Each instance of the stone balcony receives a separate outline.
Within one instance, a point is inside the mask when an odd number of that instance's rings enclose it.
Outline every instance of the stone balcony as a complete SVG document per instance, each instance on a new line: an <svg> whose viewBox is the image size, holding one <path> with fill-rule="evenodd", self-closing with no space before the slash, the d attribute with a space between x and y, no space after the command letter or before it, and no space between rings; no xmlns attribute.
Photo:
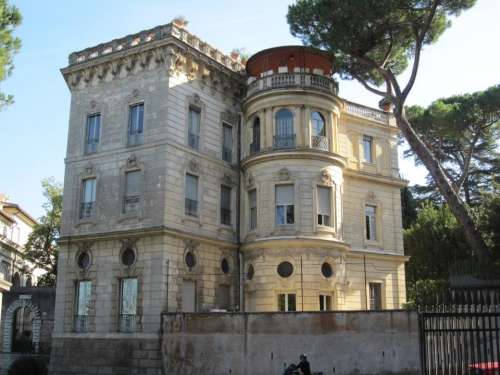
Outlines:
<svg viewBox="0 0 500 375"><path fill-rule="evenodd" d="M359 117L370 120L387 125L389 124L389 120L390 116L389 114L383 111L372 108L348 101L344 101L344 112L354 116Z"/></svg>
<svg viewBox="0 0 500 375"><path fill-rule="evenodd" d="M256 79L250 83L247 88L247 93L246 97L248 98L258 93L278 89L304 89L320 91L333 96L336 96L338 92L338 85L335 80L321 75L306 73L280 73L276 74L270 75Z"/></svg>

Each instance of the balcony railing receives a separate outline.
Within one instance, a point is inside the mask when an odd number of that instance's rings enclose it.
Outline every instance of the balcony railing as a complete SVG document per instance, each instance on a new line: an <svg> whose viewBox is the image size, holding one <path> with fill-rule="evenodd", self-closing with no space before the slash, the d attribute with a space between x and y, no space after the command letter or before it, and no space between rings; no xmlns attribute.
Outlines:
<svg viewBox="0 0 500 375"><path fill-rule="evenodd" d="M75 332L79 333L83 333L88 332L89 324L89 316L87 315L76 315L75 317L74 326Z"/></svg>
<svg viewBox="0 0 500 375"><path fill-rule="evenodd" d="M139 207L140 199L140 195L128 195L124 197L123 202L123 212L125 213L138 211L137 210Z"/></svg>
<svg viewBox="0 0 500 375"><path fill-rule="evenodd" d="M273 147L275 150L284 149L294 149L296 144L295 139L296 138L295 134L291 134L289 135L276 135L274 136Z"/></svg>
<svg viewBox="0 0 500 375"><path fill-rule="evenodd" d="M357 116L370 119L379 122L386 124L388 123L388 114L382 111L372 108L368 107L358 104L346 101L344 109L347 113Z"/></svg>
<svg viewBox="0 0 500 375"><path fill-rule="evenodd" d="M274 89L291 88L310 89L314 89L322 91L332 95L337 95L338 91L338 85L336 81L328 77L314 74L304 73L280 73L259 78L248 85L247 92L247 98L258 92Z"/></svg>
<svg viewBox="0 0 500 375"><path fill-rule="evenodd" d="M131 333L136 332L137 328L137 315L133 314L121 314L119 318L119 331L125 333Z"/></svg>
<svg viewBox="0 0 500 375"><path fill-rule="evenodd" d="M82 202L80 205L80 218L82 219L91 217L93 213L94 203L95 202Z"/></svg>
<svg viewBox="0 0 500 375"><path fill-rule="evenodd" d="M311 139L311 144L312 148L318 149L324 151L329 151L329 139L325 136L312 136Z"/></svg>
<svg viewBox="0 0 500 375"><path fill-rule="evenodd" d="M185 214L191 216L198 216L198 212L197 208L198 206L198 202L199 201L186 198L185 201Z"/></svg>

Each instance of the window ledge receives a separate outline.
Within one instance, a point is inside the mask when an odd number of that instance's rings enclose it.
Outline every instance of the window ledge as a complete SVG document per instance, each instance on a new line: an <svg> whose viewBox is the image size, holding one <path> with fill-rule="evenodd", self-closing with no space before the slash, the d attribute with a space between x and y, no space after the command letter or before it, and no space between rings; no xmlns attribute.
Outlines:
<svg viewBox="0 0 500 375"><path fill-rule="evenodd" d="M334 235L336 235L336 231L334 227L324 225L320 225L318 223L316 227L316 232L319 233L328 233Z"/></svg>
<svg viewBox="0 0 500 375"><path fill-rule="evenodd" d="M129 220L135 219L139 220L139 214L136 210L135 212L121 213L119 218L118 221L119 222L123 222Z"/></svg>
<svg viewBox="0 0 500 375"><path fill-rule="evenodd" d="M193 216L185 215L184 218L181 219L181 222L185 224L186 223L190 223L199 225L199 227L202 227L203 225L201 222L200 217L198 216Z"/></svg>
<svg viewBox="0 0 500 375"><path fill-rule="evenodd" d="M97 220L94 215L93 217L82 218L78 218L78 220L76 224L75 223L75 227L77 227L85 225L97 225Z"/></svg>
<svg viewBox="0 0 500 375"><path fill-rule="evenodd" d="M369 240L365 239L364 242L365 248L368 247L377 247L381 249L382 249L382 245L381 241L377 240Z"/></svg>

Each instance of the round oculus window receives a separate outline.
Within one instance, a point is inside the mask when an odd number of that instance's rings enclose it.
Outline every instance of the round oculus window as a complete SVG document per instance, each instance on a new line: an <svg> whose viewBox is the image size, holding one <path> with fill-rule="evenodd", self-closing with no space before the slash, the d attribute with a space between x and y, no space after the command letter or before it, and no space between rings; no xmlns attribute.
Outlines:
<svg viewBox="0 0 500 375"><path fill-rule="evenodd" d="M326 263L323 263L321 267L321 271L322 275L326 278L329 278L333 276L333 271L331 266L329 263L325 262Z"/></svg>
<svg viewBox="0 0 500 375"><path fill-rule="evenodd" d="M280 263L277 268L277 272L281 277L285 278L290 277L293 273L293 266L290 262L286 261L281 263Z"/></svg>
<svg viewBox="0 0 500 375"><path fill-rule="evenodd" d="M90 256L88 252L84 251L79 254L77 260L77 264L80 269L85 270L90 266Z"/></svg>
<svg viewBox="0 0 500 375"><path fill-rule="evenodd" d="M126 248L122 253L121 258L122 263L126 266L130 266L135 263L136 259L136 255L134 250L130 248Z"/></svg>
<svg viewBox="0 0 500 375"><path fill-rule="evenodd" d="M224 274L225 274L229 273L230 269L229 264L226 258L223 258L221 262L221 268Z"/></svg>
<svg viewBox="0 0 500 375"><path fill-rule="evenodd" d="M247 278L248 280L252 280L255 272L253 265L250 265L248 268L247 274Z"/></svg>
<svg viewBox="0 0 500 375"><path fill-rule="evenodd" d="M196 264L196 259L194 254L190 251L186 253L185 258L185 262L188 267L189 268L193 268Z"/></svg>

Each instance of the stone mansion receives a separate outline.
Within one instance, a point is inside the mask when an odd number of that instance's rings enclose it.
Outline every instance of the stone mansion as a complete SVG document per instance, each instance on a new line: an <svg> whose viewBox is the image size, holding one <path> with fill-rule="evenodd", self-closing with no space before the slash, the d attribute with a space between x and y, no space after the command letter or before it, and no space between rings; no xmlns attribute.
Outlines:
<svg viewBox="0 0 500 375"><path fill-rule="evenodd" d="M227 56L187 31L182 24L174 22L72 53L62 73L72 94L64 187L64 200L53 341L54 350L79 338L132 337L137 340L154 340L159 331L162 312L246 311L250 312L397 309L406 301L400 190L407 183L399 177L397 148L398 130L389 109L377 110L339 98L331 59L322 51L300 46L277 47L258 52L245 61L235 53Z"/></svg>

